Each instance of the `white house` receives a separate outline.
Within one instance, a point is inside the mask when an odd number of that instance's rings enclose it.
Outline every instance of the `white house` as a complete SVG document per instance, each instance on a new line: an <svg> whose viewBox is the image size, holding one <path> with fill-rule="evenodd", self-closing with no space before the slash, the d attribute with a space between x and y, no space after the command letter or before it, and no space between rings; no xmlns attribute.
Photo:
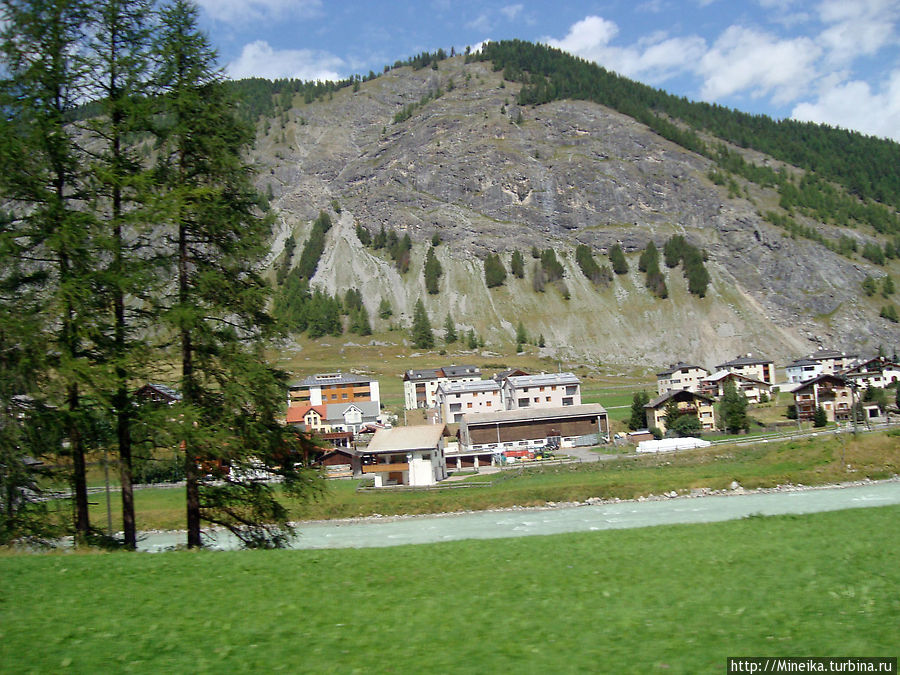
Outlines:
<svg viewBox="0 0 900 675"><path fill-rule="evenodd" d="M785 371L787 383L798 383L807 381L815 378L823 374L822 365L819 361L804 357L796 360L786 366Z"/></svg>
<svg viewBox="0 0 900 675"><path fill-rule="evenodd" d="M707 369L698 366L680 362L657 374L658 394L662 395L669 391L685 390L690 391L696 391L700 389L702 380L710 375Z"/></svg>
<svg viewBox="0 0 900 675"><path fill-rule="evenodd" d="M884 357L875 357L861 362L845 370L840 374L855 385L863 389L870 387L875 388L884 388L900 380L900 365L889 360Z"/></svg>
<svg viewBox="0 0 900 675"><path fill-rule="evenodd" d="M444 455L444 439L448 433L445 424L421 425L377 430L366 448L358 450L363 474L373 474L376 488L391 485L428 486L433 485L447 477L446 463Z"/></svg>
<svg viewBox="0 0 900 675"><path fill-rule="evenodd" d="M326 423L332 430L358 433L363 426L377 422L380 414L378 403L371 401L360 401L353 403L330 404L326 406Z"/></svg>
<svg viewBox="0 0 900 675"><path fill-rule="evenodd" d="M408 370L404 375L404 402L406 410L413 410L417 408L434 408L437 404L436 398L438 386L443 383L456 383L477 381L481 380L481 372L478 367L470 365L454 365L431 369Z"/></svg>
<svg viewBox="0 0 900 675"><path fill-rule="evenodd" d="M460 421L463 415L468 413L491 412L503 409L503 403L501 385L493 380L476 380L478 381L440 383L437 390L436 400L440 421L444 423L456 423Z"/></svg>
<svg viewBox="0 0 900 675"><path fill-rule="evenodd" d="M824 374L829 375L838 374L852 366L857 360L857 356L834 350L819 349L815 352L793 362L786 366L786 378L788 382L793 383L805 382Z"/></svg>
<svg viewBox="0 0 900 675"><path fill-rule="evenodd" d="M572 373L566 372L521 376L513 376L506 378L503 382L502 387L504 406L507 410L516 410L526 408L554 408L581 405L580 380Z"/></svg>

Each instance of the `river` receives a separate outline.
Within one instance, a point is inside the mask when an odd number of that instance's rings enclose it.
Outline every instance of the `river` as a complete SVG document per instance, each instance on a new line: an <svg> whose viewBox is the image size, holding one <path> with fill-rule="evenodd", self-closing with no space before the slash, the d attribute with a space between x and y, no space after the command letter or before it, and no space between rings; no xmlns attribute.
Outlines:
<svg viewBox="0 0 900 675"><path fill-rule="evenodd" d="M380 547L471 539L488 539L629 528L686 523L714 522L737 519L752 515L799 514L894 504L900 504L900 479L843 487L805 488L791 490L636 501L549 508L520 508L451 514L308 522L300 523L292 548L303 549ZM171 550L185 542L184 532L154 532L141 534L138 550L153 552ZM227 550L238 548L238 543L230 534L221 532L211 536L205 534L205 542L210 549Z"/></svg>

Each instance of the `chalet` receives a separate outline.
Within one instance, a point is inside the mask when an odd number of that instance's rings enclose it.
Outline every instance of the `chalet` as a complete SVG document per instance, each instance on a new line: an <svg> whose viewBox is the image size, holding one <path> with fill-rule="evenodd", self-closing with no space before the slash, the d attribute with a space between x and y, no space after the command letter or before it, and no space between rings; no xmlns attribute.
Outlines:
<svg viewBox="0 0 900 675"><path fill-rule="evenodd" d="M324 373L311 376L289 385L289 406L315 406L327 404L352 403L363 401L372 401L380 405L380 397L379 382L370 378L354 374L332 373Z"/></svg>
<svg viewBox="0 0 900 675"><path fill-rule="evenodd" d="M580 380L573 374L569 372L507 377L502 384L504 407L508 410L517 410L527 408L554 408L581 405Z"/></svg>
<svg viewBox="0 0 900 675"><path fill-rule="evenodd" d="M430 486L447 477L444 453L444 439L448 434L445 424L436 425L423 425L377 430L366 448L357 450L361 460L361 470L364 475L373 474L376 488L391 485Z"/></svg>
<svg viewBox="0 0 900 675"><path fill-rule="evenodd" d="M456 366L456 365L432 369L408 370L403 376L405 409L412 410L419 408L432 408L437 405L436 398L438 386L443 383L455 383L481 381L481 372L478 367L469 365Z"/></svg>
<svg viewBox="0 0 900 675"><path fill-rule="evenodd" d="M752 403L759 403L762 393L769 397L771 393L772 386L765 382L732 372L723 370L703 379L699 391L716 399L721 398L724 394L725 383L730 381L734 383L736 390L741 393Z"/></svg>
<svg viewBox="0 0 900 675"><path fill-rule="evenodd" d="M492 412L503 409L501 385L493 380L478 380L467 382L452 382L442 383L438 386L436 400L440 422L446 423L458 423L464 414L471 413Z"/></svg>
<svg viewBox="0 0 900 675"><path fill-rule="evenodd" d="M710 375L709 371L702 367L681 362L672 365L667 369L657 374L658 393L661 395L669 391L678 390L698 391L701 386L701 381Z"/></svg>
<svg viewBox="0 0 900 675"><path fill-rule="evenodd" d="M770 385L775 384L775 373L774 364L771 360L755 357L751 354L747 354L746 356L737 358L733 360L716 366L717 371L724 370L735 373L764 382Z"/></svg>
<svg viewBox="0 0 900 675"><path fill-rule="evenodd" d="M448 462L452 464L457 459L481 457L489 464L491 455L500 455L505 452L553 446L562 448L609 442L609 422L606 410L598 404L550 408L506 410L490 413L464 415L460 422L458 456L448 456Z"/></svg>
<svg viewBox="0 0 900 675"><path fill-rule="evenodd" d="M136 401L166 405L170 405L182 401L182 395L176 390L164 384L151 383L147 383L134 392L134 397Z"/></svg>
<svg viewBox="0 0 900 675"><path fill-rule="evenodd" d="M314 433L325 433L331 431L331 427L327 422L327 408L323 405L313 406L307 405L305 406L292 406L288 408L286 419L287 424L293 425L302 431Z"/></svg>
<svg viewBox="0 0 900 675"><path fill-rule="evenodd" d="M851 382L840 375L829 375L823 374L796 387L793 393L798 420L813 420L817 407L821 406L825 411L827 419L831 421L850 419L855 396Z"/></svg>
<svg viewBox="0 0 900 675"><path fill-rule="evenodd" d="M856 355L849 355L844 352L820 349L813 353L787 365L785 370L788 383L804 382L824 374L835 375L852 366L857 360Z"/></svg>
<svg viewBox="0 0 900 675"><path fill-rule="evenodd" d="M326 424L334 431L358 433L365 427L378 422L380 411L378 403L374 401L359 401L352 403L327 404L326 409Z"/></svg>
<svg viewBox="0 0 900 675"><path fill-rule="evenodd" d="M900 365L883 357L875 357L860 362L839 374L860 388L884 388L900 381Z"/></svg>
<svg viewBox="0 0 900 675"><path fill-rule="evenodd" d="M663 432L667 430L665 417L667 405L670 401L674 401L680 413L696 415L700 423L701 431L711 431L715 429L714 399L706 394L684 390L668 391L647 403L644 407L647 413L648 423L658 428Z"/></svg>

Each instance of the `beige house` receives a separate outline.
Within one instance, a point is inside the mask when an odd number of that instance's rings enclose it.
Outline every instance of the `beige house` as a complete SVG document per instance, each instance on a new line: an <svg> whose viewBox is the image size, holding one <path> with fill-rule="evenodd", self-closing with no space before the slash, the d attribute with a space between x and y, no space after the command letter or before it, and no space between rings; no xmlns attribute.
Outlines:
<svg viewBox="0 0 900 675"><path fill-rule="evenodd" d="M771 385L775 384L775 373L774 362L768 359L755 357L751 354L746 355L716 366L717 371L725 370L731 372L764 382Z"/></svg>
<svg viewBox="0 0 900 675"><path fill-rule="evenodd" d="M364 475L373 475L376 488L391 485L426 486L433 485L447 477L446 463L444 455L444 440L448 433L445 424L421 425L377 430L366 448L357 451L361 461L361 470Z"/></svg>
<svg viewBox="0 0 900 675"><path fill-rule="evenodd" d="M657 374L658 394L662 395L669 391L677 390L700 391L702 380L710 375L709 371L699 366L681 363L671 365L668 369Z"/></svg>
<svg viewBox="0 0 900 675"><path fill-rule="evenodd" d="M771 395L772 386L765 382L739 374L723 370L703 379L700 392L718 399L724 395L725 383L729 381L734 383L737 391L741 393L752 403L759 403L761 394L765 393L767 397Z"/></svg>
<svg viewBox="0 0 900 675"><path fill-rule="evenodd" d="M469 382L453 382L441 383L438 387L436 397L439 419L442 423L458 423L464 414L494 412L503 409L503 403L501 385L493 380L478 380Z"/></svg>
<svg viewBox="0 0 900 675"><path fill-rule="evenodd" d="M715 431L715 422L714 399L706 394L684 390L668 391L644 405L649 425L659 428L664 434L667 429L665 420L666 408L670 401L674 401L680 413L696 415L700 423L701 431Z"/></svg>
<svg viewBox="0 0 900 675"><path fill-rule="evenodd" d="M580 380L573 374L568 372L520 376L510 376L503 380L502 388L504 407L508 410L517 410L525 408L554 408L581 405Z"/></svg>
<svg viewBox="0 0 900 675"><path fill-rule="evenodd" d="M798 420L812 420L815 414L816 408L820 406L824 409L828 421L845 420L851 418L852 407L855 400L851 383L843 377L836 375L821 375L802 384L794 390L794 398Z"/></svg>

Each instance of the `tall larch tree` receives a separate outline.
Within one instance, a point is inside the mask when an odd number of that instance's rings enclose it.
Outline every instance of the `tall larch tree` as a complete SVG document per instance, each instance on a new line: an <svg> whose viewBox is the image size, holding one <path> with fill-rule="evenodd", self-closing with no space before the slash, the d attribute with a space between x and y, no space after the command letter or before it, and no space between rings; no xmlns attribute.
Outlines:
<svg viewBox="0 0 900 675"><path fill-rule="evenodd" d="M181 373L182 400L173 439L184 448L187 512L187 543L190 548L202 546L201 520L226 527L248 547L282 546L290 535L286 512L270 482L252 480L261 469L280 475L287 493L306 494L317 485L314 475L297 469L301 449L293 446L276 420L283 406L285 378L267 365L263 349L273 323L266 312L269 291L259 272L272 224L257 212L258 197L251 185L251 170L245 159L253 137L251 128L241 122L223 87L215 55L197 25L198 10L192 2L177 0L163 8L155 53L162 66L160 82L160 117L167 125L160 130L159 179L165 193L174 292L166 299L163 317L175 334Z"/></svg>
<svg viewBox="0 0 900 675"><path fill-rule="evenodd" d="M45 364L54 371L52 381L60 393L45 392L51 400L58 401L57 414L65 432L71 463L76 541L84 540L90 533L86 476L84 386L91 379L93 359L89 337L95 331L99 308L95 300L96 232L92 216L83 206L90 201L85 184L85 155L77 140L78 131L72 124L75 110L86 94L87 68L82 54L90 4L81 0L48 0L39 3L22 0L4 0L0 6L3 29L0 41L0 104L3 108L0 132L0 195L11 211L6 231L16 239L14 253L33 279L42 281L39 296L42 330L47 331L47 347L53 358Z"/></svg>
<svg viewBox="0 0 900 675"><path fill-rule="evenodd" d="M151 62L149 53L153 2L149 0L104 0L94 5L88 55L93 76L91 98L100 104L101 113L84 123L96 144L91 165L93 211L105 226L101 238L108 255L101 282L111 316L111 335L103 345L112 365L111 406L115 421L122 503L124 547L135 550L137 543L133 490L132 447L132 429L135 407L130 392L140 372L138 365L150 316L143 311L143 301L162 276L154 274L149 262L153 258L147 238L147 224L153 220L153 194L149 171L140 157L133 139L150 131Z"/></svg>

